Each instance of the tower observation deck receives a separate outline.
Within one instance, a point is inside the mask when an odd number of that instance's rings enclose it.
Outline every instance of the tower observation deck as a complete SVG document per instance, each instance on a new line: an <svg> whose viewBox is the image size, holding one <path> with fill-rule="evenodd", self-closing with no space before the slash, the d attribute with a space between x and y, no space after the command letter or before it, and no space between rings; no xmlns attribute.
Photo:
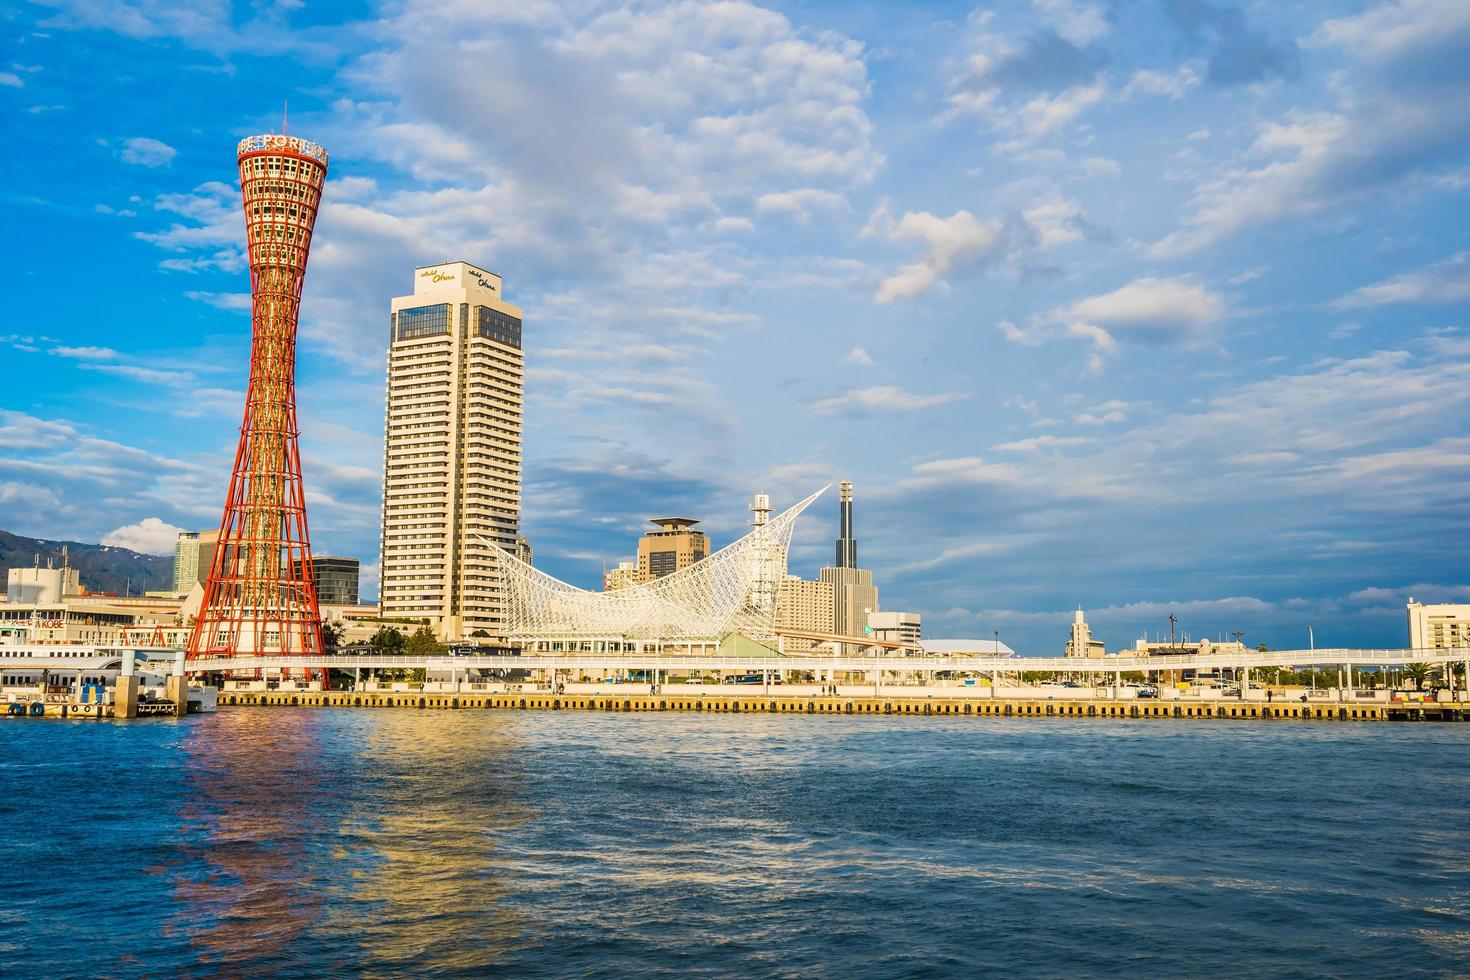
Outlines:
<svg viewBox="0 0 1470 980"><path fill-rule="evenodd" d="M296 137L272 134L245 138L239 143L237 156L245 215L251 287L252 348L246 402L217 544L205 586L203 602L189 641L188 657L254 654L321 654L320 614L315 590L298 444L294 373L299 306L312 235L329 159L324 147Z"/></svg>

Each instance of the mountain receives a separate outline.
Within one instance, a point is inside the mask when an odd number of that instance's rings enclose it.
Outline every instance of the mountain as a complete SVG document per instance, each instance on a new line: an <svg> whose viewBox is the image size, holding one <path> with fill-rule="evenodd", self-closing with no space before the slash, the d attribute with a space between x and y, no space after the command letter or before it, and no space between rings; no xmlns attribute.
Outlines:
<svg viewBox="0 0 1470 980"><path fill-rule="evenodd" d="M14 567L32 567L39 552L42 568L49 562L58 567L62 564L62 545L67 547L69 564L78 570L82 585L90 591L141 594L146 591L172 589L173 557L148 555L124 548L71 541L56 541L26 537L0 530L0 574Z"/></svg>

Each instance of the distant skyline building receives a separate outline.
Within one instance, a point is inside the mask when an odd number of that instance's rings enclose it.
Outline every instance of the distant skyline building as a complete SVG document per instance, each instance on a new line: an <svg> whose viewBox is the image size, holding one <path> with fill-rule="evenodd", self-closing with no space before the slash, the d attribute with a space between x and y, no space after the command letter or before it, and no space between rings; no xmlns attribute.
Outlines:
<svg viewBox="0 0 1470 980"><path fill-rule="evenodd" d="M851 481L843 480L839 487L839 537L835 544L835 559L833 568L857 568L857 542L853 535L853 486Z"/></svg>
<svg viewBox="0 0 1470 980"><path fill-rule="evenodd" d="M685 568L709 555L709 540L705 532L693 528L700 520L683 517L649 518L657 529L647 531L638 541L636 564L640 584L649 582Z"/></svg>
<svg viewBox="0 0 1470 980"><path fill-rule="evenodd" d="M332 556L313 556L313 573L317 589L319 603L325 605L343 605L354 606L359 604L360 584L360 560L356 558Z"/></svg>
<svg viewBox="0 0 1470 980"><path fill-rule="evenodd" d="M531 543L528 538L521 536L516 538L516 544L515 555L518 560L523 562L528 565L533 565L534 553Z"/></svg>
<svg viewBox="0 0 1470 980"><path fill-rule="evenodd" d="M603 591L614 591L639 584L638 565L632 561L620 561L615 568L604 570Z"/></svg>
<svg viewBox="0 0 1470 980"><path fill-rule="evenodd" d="M210 569L219 531L180 532L176 541L173 572L173 590L176 594L189 592L196 583L206 579Z"/></svg>
<svg viewBox="0 0 1470 980"><path fill-rule="evenodd" d="M850 636L865 636L868 623L868 615L879 611L879 595L870 570L858 568L853 505L853 484L845 479L839 487L839 537L836 542L835 553L836 564L822 569L819 574L819 580L829 585L833 593L833 633Z"/></svg>
<svg viewBox="0 0 1470 980"><path fill-rule="evenodd" d="M453 640L482 629L491 636L503 636L504 597L487 541L516 554L519 534L524 380L521 309L503 300L502 278L465 262L447 262L415 269L413 294L391 300L385 428L380 600L383 617L427 618L442 639Z"/></svg>
<svg viewBox="0 0 1470 980"><path fill-rule="evenodd" d="M834 622L833 589L830 582L805 580L793 575L784 577L778 584L776 626L781 629L823 633L832 632ZM784 642L786 652L795 653L809 652L817 648L820 642L809 638L787 637Z"/></svg>
<svg viewBox="0 0 1470 980"><path fill-rule="evenodd" d="M1105 653L1104 642L1093 639L1090 627L1086 622L1083 609L1076 610L1065 650L1065 657L1102 657Z"/></svg>

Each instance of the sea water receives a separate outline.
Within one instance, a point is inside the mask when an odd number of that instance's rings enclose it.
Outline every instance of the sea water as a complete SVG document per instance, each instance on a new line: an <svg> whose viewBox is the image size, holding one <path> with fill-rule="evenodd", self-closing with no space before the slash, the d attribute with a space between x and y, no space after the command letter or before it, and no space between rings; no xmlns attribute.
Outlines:
<svg viewBox="0 0 1470 980"><path fill-rule="evenodd" d="M0 971L28 975L590 975L665 974L870 976L1015 975L1445 976L1470 974L1470 726L1421 724L645 714L470 710L228 708L211 716L129 722L0 720L0 816L5 829Z"/></svg>

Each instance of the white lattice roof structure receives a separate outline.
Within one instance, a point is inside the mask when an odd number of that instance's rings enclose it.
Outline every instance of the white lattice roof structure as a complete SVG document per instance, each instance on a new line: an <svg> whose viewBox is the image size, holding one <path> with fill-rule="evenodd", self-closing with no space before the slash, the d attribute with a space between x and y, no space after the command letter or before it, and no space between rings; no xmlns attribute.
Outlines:
<svg viewBox="0 0 1470 980"><path fill-rule="evenodd" d="M514 555L482 538L491 549L506 600L504 629L509 640L529 643L551 639L598 639L643 643L705 642L736 632L764 641L774 636L776 585L786 573L786 558L797 517L825 491L824 487L773 519L699 562L650 582L607 592L592 592L567 584L518 560Z"/></svg>

